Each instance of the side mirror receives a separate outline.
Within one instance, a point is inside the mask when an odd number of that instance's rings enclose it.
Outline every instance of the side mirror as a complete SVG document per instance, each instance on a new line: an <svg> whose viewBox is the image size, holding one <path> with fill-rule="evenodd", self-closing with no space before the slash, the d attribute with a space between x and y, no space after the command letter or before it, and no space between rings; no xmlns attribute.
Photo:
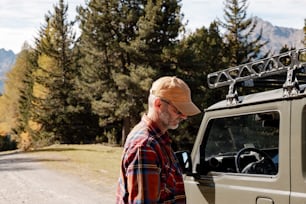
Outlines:
<svg viewBox="0 0 306 204"><path fill-rule="evenodd" d="M192 162L190 153L187 151L177 151L179 152L175 152L175 156L176 156L178 160L182 170L184 174L192 174Z"/></svg>

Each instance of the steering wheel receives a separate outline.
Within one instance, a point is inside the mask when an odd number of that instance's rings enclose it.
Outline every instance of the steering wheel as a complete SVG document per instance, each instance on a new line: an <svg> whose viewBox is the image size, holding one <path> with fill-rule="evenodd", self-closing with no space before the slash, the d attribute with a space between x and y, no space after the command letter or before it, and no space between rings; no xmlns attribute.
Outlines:
<svg viewBox="0 0 306 204"><path fill-rule="evenodd" d="M239 173L261 174L264 174L273 175L277 173L277 168L272 160L268 154L261 150L256 148L250 147L246 147L248 148L242 148L237 154L235 158L235 163L236 171ZM242 155L246 152L250 152L252 151L258 153L261 158L262 159L257 158L257 161L253 162L248 163L242 170L240 165L241 161L241 155Z"/></svg>

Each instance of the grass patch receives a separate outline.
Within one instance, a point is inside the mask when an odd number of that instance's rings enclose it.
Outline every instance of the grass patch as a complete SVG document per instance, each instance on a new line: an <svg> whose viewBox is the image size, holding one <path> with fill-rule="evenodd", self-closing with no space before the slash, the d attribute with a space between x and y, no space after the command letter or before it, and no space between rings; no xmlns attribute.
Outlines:
<svg viewBox="0 0 306 204"><path fill-rule="evenodd" d="M119 147L113 147L102 145L54 145L43 148L28 153L46 160L44 164L51 168L76 176L93 184L98 185L108 183L106 184L115 185L119 176L121 156L123 148Z"/></svg>

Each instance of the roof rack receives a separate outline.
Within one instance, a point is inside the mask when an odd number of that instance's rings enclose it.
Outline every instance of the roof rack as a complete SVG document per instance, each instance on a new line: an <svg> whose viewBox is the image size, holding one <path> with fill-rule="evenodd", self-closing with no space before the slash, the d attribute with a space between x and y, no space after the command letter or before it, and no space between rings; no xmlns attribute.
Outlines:
<svg viewBox="0 0 306 204"><path fill-rule="evenodd" d="M245 86L252 85L254 81L272 76L276 76L286 75L283 77L285 81L282 86L284 91L284 97L295 95L299 93L299 83L296 74L301 73L305 75L306 71L306 47L301 49L288 51L288 52L262 59L252 62L212 73L208 74L207 79L208 84L209 88L216 88L225 86L229 86L228 94L226 97L229 104L235 104L239 102L236 87L237 89L237 85L242 84ZM268 83L272 83L271 79L266 81Z"/></svg>

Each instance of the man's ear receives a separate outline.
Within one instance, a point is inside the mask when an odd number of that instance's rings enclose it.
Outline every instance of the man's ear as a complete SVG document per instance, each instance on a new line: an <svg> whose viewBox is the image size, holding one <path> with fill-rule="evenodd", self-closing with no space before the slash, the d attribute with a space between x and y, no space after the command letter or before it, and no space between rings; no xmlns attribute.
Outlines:
<svg viewBox="0 0 306 204"><path fill-rule="evenodd" d="M161 105L161 100L158 98L155 99L153 104L155 109L160 109Z"/></svg>

